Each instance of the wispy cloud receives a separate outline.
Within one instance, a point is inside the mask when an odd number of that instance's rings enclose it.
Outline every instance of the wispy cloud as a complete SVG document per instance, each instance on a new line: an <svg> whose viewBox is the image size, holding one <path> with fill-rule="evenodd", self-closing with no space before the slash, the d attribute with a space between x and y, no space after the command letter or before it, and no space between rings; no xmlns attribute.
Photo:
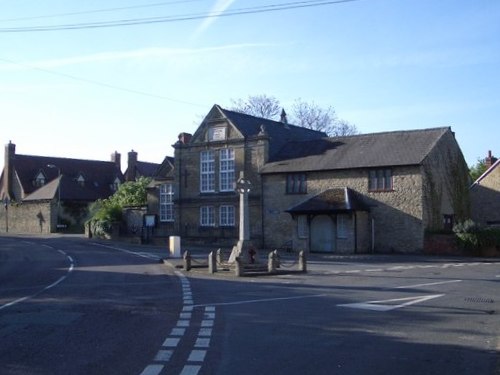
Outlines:
<svg viewBox="0 0 500 375"><path fill-rule="evenodd" d="M34 68L43 69L51 69L74 65L107 62L133 60L162 60L191 55L200 55L216 53L240 49L246 49L275 47L275 45L267 43L243 43L239 44L232 44L201 48L181 48L177 49L167 48L148 48L125 51L116 51L54 59L17 62L1 59L4 63L0 65L0 71L9 71L22 70Z"/></svg>
<svg viewBox="0 0 500 375"><path fill-rule="evenodd" d="M211 7L210 13L211 17L207 17L198 27L193 34L191 38L193 40L197 38L207 30L215 21L218 15L222 14L226 10L237 0L216 0L215 4Z"/></svg>

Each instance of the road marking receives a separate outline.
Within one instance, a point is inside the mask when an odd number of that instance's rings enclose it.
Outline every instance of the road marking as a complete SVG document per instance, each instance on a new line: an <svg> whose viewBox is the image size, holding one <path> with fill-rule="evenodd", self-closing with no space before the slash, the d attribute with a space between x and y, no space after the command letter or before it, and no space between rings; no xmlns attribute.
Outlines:
<svg viewBox="0 0 500 375"><path fill-rule="evenodd" d="M164 366L163 365L153 364L152 365L148 365L141 373L140 375L158 375L162 371Z"/></svg>
<svg viewBox="0 0 500 375"><path fill-rule="evenodd" d="M439 285L451 283L456 283L464 281L462 280L448 280L450 281L446 281L427 283L417 284L406 286L400 286L394 288L396 289L417 288L419 287L428 286Z"/></svg>
<svg viewBox="0 0 500 375"><path fill-rule="evenodd" d="M199 365L185 365L180 375L197 375L202 366Z"/></svg>
<svg viewBox="0 0 500 375"><path fill-rule="evenodd" d="M247 300L231 302L215 303L210 304L210 306L222 306L237 305L253 303L268 302L288 300L311 298L323 297L327 295L328 294L316 294L318 295L296 296L292 297L270 298L261 299ZM201 307L208 306L203 304L199 304L197 305L193 305L193 307Z"/></svg>
<svg viewBox="0 0 500 375"><path fill-rule="evenodd" d="M43 292L48 290L54 287L64 281L74 269L74 261L72 257L68 255L62 250L57 250L60 253L66 257L70 263L67 271L66 275L62 276L57 280L49 285L45 286L44 288L33 294L28 296L25 296L0 306L0 310L9 307L37 296ZM47 247L55 251L56 249L50 246L46 245L41 246ZM21 241L24 242L26 241Z"/></svg>
<svg viewBox="0 0 500 375"><path fill-rule="evenodd" d="M362 309L376 311L380 311L384 312L409 306L417 303L424 302L428 300L444 296L444 294L438 294L436 295L429 295L425 296L409 297L393 299L375 301L371 301L360 303L340 304L336 306L343 307ZM402 301L408 301L401 304L394 305L392 304L387 304L385 303L398 302Z"/></svg>

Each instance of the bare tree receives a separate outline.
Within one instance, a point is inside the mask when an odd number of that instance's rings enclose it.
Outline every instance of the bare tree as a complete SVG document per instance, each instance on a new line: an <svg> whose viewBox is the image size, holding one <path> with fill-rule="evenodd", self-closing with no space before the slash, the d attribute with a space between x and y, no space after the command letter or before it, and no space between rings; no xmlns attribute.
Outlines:
<svg viewBox="0 0 500 375"><path fill-rule="evenodd" d="M331 107L324 109L316 105L314 102L308 103L300 99L296 99L292 107L292 118L291 122L295 124L306 128L324 132L330 134L332 125L337 118L336 114L333 108Z"/></svg>
<svg viewBox="0 0 500 375"><path fill-rule="evenodd" d="M335 136L347 136L352 135L359 134L357 127L346 120L341 119L337 119L334 124L332 132L327 134L332 137Z"/></svg>
<svg viewBox="0 0 500 375"><path fill-rule="evenodd" d="M250 96L246 99L232 99L233 106L232 106L231 110L244 113L258 117L276 120L281 112L281 106L279 100L274 97L263 94L259 95Z"/></svg>
<svg viewBox="0 0 500 375"><path fill-rule="evenodd" d="M342 136L358 134L356 126L344 120L338 118L335 111L332 106L325 108L320 107L313 102L309 103L299 98L295 100L291 110L291 118L290 123L310 129L324 132L329 136ZM275 120L278 119L282 109L279 101L276 97L264 95L258 95L250 96L246 99L232 99L233 106L231 109L235 111L244 113L259 117Z"/></svg>

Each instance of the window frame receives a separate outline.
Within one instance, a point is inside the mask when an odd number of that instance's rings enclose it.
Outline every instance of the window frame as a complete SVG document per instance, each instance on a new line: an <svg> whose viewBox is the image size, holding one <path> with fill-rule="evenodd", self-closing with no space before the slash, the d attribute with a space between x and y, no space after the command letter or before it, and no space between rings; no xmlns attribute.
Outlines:
<svg viewBox="0 0 500 375"><path fill-rule="evenodd" d="M307 194L307 177L306 173L288 173L286 176L286 194Z"/></svg>
<svg viewBox="0 0 500 375"><path fill-rule="evenodd" d="M393 177L393 173L391 168L381 168L377 169L373 169L369 170L368 175L368 192L384 192L393 191L394 189Z"/></svg>
<svg viewBox="0 0 500 375"><path fill-rule="evenodd" d="M200 152L200 193L211 193L215 192L215 152L212 150L206 150Z"/></svg>
<svg viewBox="0 0 500 375"><path fill-rule="evenodd" d="M219 190L222 192L227 192L234 191L235 187L235 152L233 148L224 148L219 150Z"/></svg>
<svg viewBox="0 0 500 375"><path fill-rule="evenodd" d="M215 207L210 205L205 205L207 206L200 206L200 210L199 212L200 216L200 220L199 223L201 227L215 227Z"/></svg>
<svg viewBox="0 0 500 375"><path fill-rule="evenodd" d="M235 220L236 210L234 205L221 205L219 208L219 226L222 227L235 227Z"/></svg>
<svg viewBox="0 0 500 375"><path fill-rule="evenodd" d="M173 205L174 192L173 183L167 183L160 185L159 198L159 214L160 222L175 222L174 211L174 203Z"/></svg>

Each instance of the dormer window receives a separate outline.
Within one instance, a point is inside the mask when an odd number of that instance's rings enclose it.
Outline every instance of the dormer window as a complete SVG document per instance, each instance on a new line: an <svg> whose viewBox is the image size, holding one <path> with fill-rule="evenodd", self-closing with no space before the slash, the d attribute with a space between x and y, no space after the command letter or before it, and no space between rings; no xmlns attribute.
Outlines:
<svg viewBox="0 0 500 375"><path fill-rule="evenodd" d="M35 178L33 184L34 182L34 186L39 187L40 187L44 186L46 182L46 178L44 174L41 172L39 172L37 176Z"/></svg>
<svg viewBox="0 0 500 375"><path fill-rule="evenodd" d="M81 173L77 178L76 180L78 184L78 185L83 186L85 185L85 179Z"/></svg>
<svg viewBox="0 0 500 375"><path fill-rule="evenodd" d="M112 184L111 183L111 187L110 185L112 191L117 191L119 187L121 182L118 177L116 177Z"/></svg>

